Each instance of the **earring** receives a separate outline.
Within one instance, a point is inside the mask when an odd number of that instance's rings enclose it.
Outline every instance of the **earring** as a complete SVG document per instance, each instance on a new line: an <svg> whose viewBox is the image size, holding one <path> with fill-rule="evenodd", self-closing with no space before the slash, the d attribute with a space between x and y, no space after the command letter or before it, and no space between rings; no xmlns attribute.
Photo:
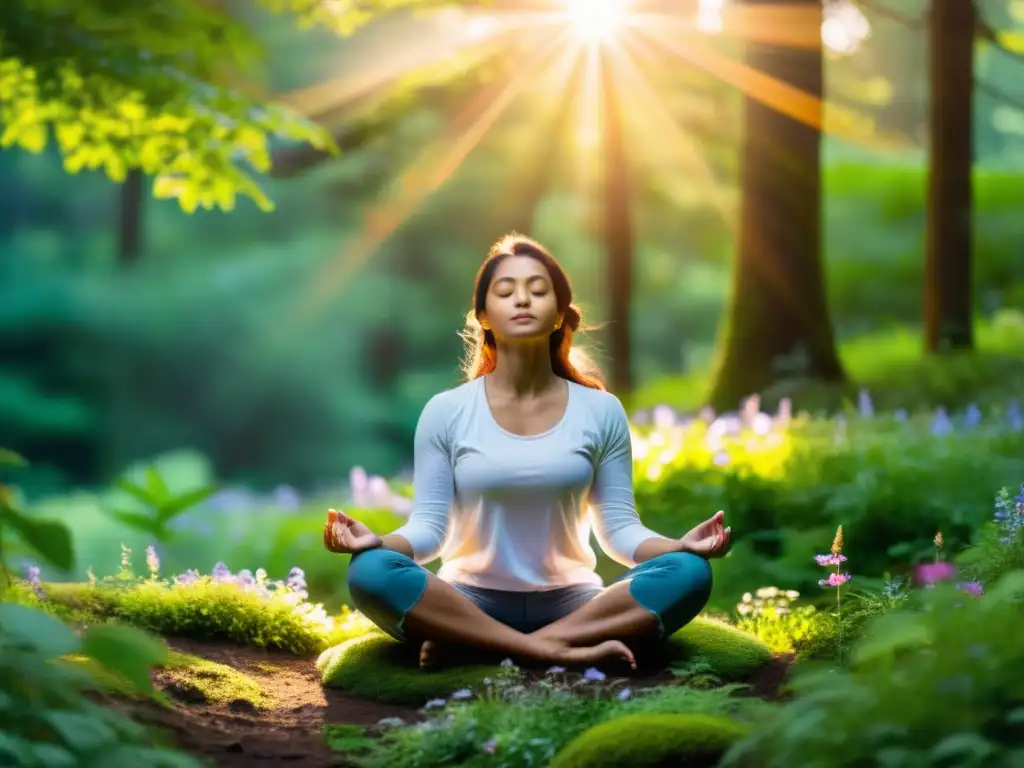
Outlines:
<svg viewBox="0 0 1024 768"><path fill-rule="evenodd" d="M561 329L563 321L561 319L557 320L554 329L556 331L560 329Z"/></svg>
<svg viewBox="0 0 1024 768"><path fill-rule="evenodd" d="M488 322L483 320L480 324L481 329L484 331L488 331L490 330L490 326Z"/></svg>

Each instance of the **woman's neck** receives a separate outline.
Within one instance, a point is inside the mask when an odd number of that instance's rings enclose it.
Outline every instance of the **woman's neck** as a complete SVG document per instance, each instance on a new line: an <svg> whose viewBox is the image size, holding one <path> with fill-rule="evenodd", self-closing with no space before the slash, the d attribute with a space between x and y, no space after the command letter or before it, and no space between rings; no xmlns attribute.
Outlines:
<svg viewBox="0 0 1024 768"><path fill-rule="evenodd" d="M502 345L498 351L495 370L489 375L492 384L497 390L517 397L532 396L548 391L558 378L552 368L548 345L517 344L515 345Z"/></svg>

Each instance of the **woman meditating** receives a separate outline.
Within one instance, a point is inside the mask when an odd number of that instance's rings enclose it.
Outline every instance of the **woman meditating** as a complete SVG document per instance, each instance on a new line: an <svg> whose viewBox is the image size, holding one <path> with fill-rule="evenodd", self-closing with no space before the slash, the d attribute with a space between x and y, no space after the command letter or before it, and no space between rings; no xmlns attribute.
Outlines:
<svg viewBox="0 0 1024 768"><path fill-rule="evenodd" d="M413 509L407 523L383 538L349 516L330 509L324 531L325 546L333 552L352 555L347 581L356 608L396 640L421 642L420 666L431 666L441 649L466 647L537 663L582 664L617 657L636 667L634 653L625 643L665 638L692 620L705 606L713 586L709 559L725 554L731 537L721 511L679 539L666 538L645 527L635 509L629 424L623 407L592 372L587 374L569 360L573 335L582 321L566 273L541 245L514 234L495 244L477 274L473 308L467 319L467 383L432 397L420 416L414 439ZM595 571L596 557L589 543L592 524L602 550L630 570L606 589ZM421 566L439 557L443 563L436 577Z"/></svg>

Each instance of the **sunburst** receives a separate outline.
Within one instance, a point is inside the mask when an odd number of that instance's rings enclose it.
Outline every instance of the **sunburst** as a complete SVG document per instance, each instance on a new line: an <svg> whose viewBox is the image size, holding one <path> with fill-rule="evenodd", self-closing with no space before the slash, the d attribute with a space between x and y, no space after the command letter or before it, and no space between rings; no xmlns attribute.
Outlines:
<svg viewBox="0 0 1024 768"><path fill-rule="evenodd" d="M578 81L582 104L591 104L576 131L593 147L602 130L599 103L611 97L624 114L642 114L641 124L660 127L663 147L635 135L625 139L643 152L661 151L675 156L675 171L683 170L707 185L709 204L728 217L727 196L719 189L693 140L681 129L652 84L643 76L642 60L659 62L661 67L690 65L793 118L863 144L903 148L910 144L901 137L880 137L869 122L849 110L842 110L748 65L723 51L718 41L753 41L797 48L820 47L823 43L820 13L806 4L745 4L720 0L699 0L687 13L677 10L679 3L632 0L549 0L535 3L497 3L490 13L449 13L447 33L405 47L401 57L375 69L293 93L285 101L309 113L344 113L347 106L372 102L399 79L458 57L480 63L506 54L510 40L529 43L532 55L516 62L505 83L483 85L468 108L459 112L438 142L427 148L381 201L367 213L365 229L349 240L316 280L314 301L305 303L310 311L333 295L425 201L449 180L518 96L528 89L564 87L566 82L551 73L568 72L572 60L585 57L586 75ZM838 40L843 53L850 53L866 33L862 19L847 12L830 16L823 44ZM585 95L614 87L615 93L588 100ZM843 34L844 19L857 27Z"/></svg>

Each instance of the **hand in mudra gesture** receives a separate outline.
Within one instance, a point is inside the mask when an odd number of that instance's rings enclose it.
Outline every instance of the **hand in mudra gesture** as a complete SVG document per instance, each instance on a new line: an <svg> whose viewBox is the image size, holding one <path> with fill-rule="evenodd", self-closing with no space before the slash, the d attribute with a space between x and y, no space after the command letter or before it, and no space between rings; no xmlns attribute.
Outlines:
<svg viewBox="0 0 1024 768"><path fill-rule="evenodd" d="M720 511L704 522L696 526L679 540L684 550L709 559L720 557L727 553L730 546L731 528L723 527L724 519L724 512Z"/></svg>
<svg viewBox="0 0 1024 768"><path fill-rule="evenodd" d="M325 547L330 551L336 553L353 555L363 551L379 547L382 542L381 537L374 533L364 524L334 509L329 509L323 535Z"/></svg>

